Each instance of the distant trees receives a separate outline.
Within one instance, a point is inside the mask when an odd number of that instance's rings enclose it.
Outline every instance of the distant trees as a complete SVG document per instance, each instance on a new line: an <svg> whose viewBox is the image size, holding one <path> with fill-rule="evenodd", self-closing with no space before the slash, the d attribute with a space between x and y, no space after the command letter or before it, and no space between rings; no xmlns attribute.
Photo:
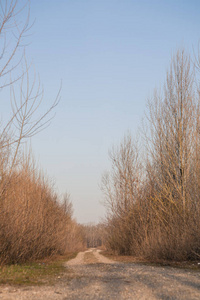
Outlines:
<svg viewBox="0 0 200 300"><path fill-rule="evenodd" d="M199 197L200 171L199 124L200 112L199 108L200 104L199 91L195 81L195 70L188 55L182 49L173 57L162 93L155 92L153 99L148 102L148 107L145 138L145 151L146 155L145 164L139 159L135 161L130 159L130 153L134 152L134 158L138 157L138 151L133 144L128 151L124 152L125 158L119 155L112 160L112 173L115 179L111 185L114 190L120 186L122 193L106 193L106 197L112 205L107 227L111 229L107 240L108 246L118 253L142 255L149 257L173 259L180 259L197 258L200 254L199 234L200 224L199 220L200 206ZM131 180L129 186L135 188L131 189L124 188L124 178ZM127 161L131 163L124 174L121 164ZM128 150L125 140L122 146ZM140 172L142 163L146 167ZM123 174L122 178L118 175L116 181L116 174ZM113 165L118 166L116 173ZM132 203L132 205L127 208L127 203ZM102 179L105 187L105 178ZM131 169L133 174L129 174Z"/></svg>
<svg viewBox="0 0 200 300"><path fill-rule="evenodd" d="M100 223L98 224L94 224L90 223L92 224L82 225L82 226L84 237L85 244L87 248L89 248L102 247L104 244L104 236L105 234L104 229L105 231L104 225Z"/></svg>

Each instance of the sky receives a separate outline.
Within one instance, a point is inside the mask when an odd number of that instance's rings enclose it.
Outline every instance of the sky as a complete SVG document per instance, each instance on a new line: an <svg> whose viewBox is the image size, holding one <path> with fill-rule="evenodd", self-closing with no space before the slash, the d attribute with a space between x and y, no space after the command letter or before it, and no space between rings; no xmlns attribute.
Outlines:
<svg viewBox="0 0 200 300"><path fill-rule="evenodd" d="M103 205L103 195L100 188L102 174L110 168L108 151L113 145L117 145L128 130L135 136L143 118L147 99L152 96L155 87L162 87L172 55L180 48L184 47L190 53L198 48L200 21L200 1L195 0L75 0L31 0L30 21L34 23L30 30L26 52L28 60L33 62L36 71L39 75L45 91L44 96L43 109L48 108L54 100L62 81L61 100L55 110L56 114L49 127L32 139L31 143L35 159L40 167L52 180L58 193L70 193L74 209L74 216L79 223L97 222L102 221L105 215L105 209Z"/></svg>

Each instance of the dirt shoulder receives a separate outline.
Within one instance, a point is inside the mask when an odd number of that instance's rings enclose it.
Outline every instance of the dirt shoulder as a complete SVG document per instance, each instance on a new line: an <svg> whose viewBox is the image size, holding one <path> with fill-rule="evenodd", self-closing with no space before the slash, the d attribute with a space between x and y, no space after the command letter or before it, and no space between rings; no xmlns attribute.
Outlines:
<svg viewBox="0 0 200 300"><path fill-rule="evenodd" d="M71 299L78 300L95 299L123 299L181 299L200 299L200 273L169 267L153 266L138 264L134 262L115 262L106 257L102 256L100 251L93 249L79 253L76 258L64 264L65 266L65 271L57 277L52 285L39 286L19 287L1 286L0 299L19 300L50 299L60 299L64 300Z"/></svg>
<svg viewBox="0 0 200 300"><path fill-rule="evenodd" d="M119 255L115 255L105 250L101 252L101 254L109 259L113 260L114 262L131 263L137 263L145 265L157 266L166 267L164 266L170 267L192 270L200 272L200 260L198 261L182 261L180 262L176 261L172 261L158 260L155 262L156 261L147 260L143 258L139 257Z"/></svg>

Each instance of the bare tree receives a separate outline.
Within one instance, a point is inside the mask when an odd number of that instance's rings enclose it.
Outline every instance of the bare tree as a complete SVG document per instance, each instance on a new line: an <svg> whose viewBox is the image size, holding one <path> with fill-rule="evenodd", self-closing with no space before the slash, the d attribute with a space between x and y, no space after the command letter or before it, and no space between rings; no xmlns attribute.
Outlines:
<svg viewBox="0 0 200 300"><path fill-rule="evenodd" d="M23 58L25 45L25 39L28 32L31 27L29 23L30 15L30 1L7 0L3 1L0 1L0 57L1 66L0 69L0 77L1 81L0 88L4 88L20 79L22 75L21 71L19 71L21 62ZM15 76L10 82L10 75L12 72ZM23 14L27 14L26 15L24 22L21 18Z"/></svg>
<svg viewBox="0 0 200 300"><path fill-rule="evenodd" d="M110 153L111 167L111 171L102 177L102 187L105 197L105 204L108 209L107 222L108 226L107 231L108 229L107 239L109 244L119 253L127 254L130 253L133 241L134 227L135 222L134 218L135 208L139 199L141 184L142 166L140 160L138 146L136 142L134 142L130 134L124 137L124 138L119 147L114 147Z"/></svg>
<svg viewBox="0 0 200 300"><path fill-rule="evenodd" d="M196 101L194 89L194 71L191 66L189 57L182 51L178 51L171 64L170 70L167 74L166 84L164 90L164 97L155 93L153 101L149 102L149 126L151 130L151 134L149 151L151 155L152 169L156 174L155 178L157 187L157 194L156 201L165 213L169 212L169 206L173 209L180 211L181 209L183 218L185 218L186 211L189 207L188 206L192 201L190 193L191 173L191 163L194 156L194 142L196 131L194 124L196 113Z"/></svg>
<svg viewBox="0 0 200 300"><path fill-rule="evenodd" d="M20 1L6 0L0 2L0 29L1 51L0 60L1 64L0 71L0 86L1 90L10 87L10 99L11 117L6 124L0 124L0 142L1 164L1 193L3 193L8 183L14 169L18 165L20 149L23 141L30 138L48 126L53 116L52 112L59 102L60 94L59 90L55 99L46 111L41 112L41 105L44 100L44 92L39 80L28 63L25 54L25 40L27 33L30 28L29 24L30 8L30 1ZM20 18L26 14L25 21ZM8 176L2 176L6 172ZM6 181L2 180L6 177Z"/></svg>
<svg viewBox="0 0 200 300"><path fill-rule="evenodd" d="M102 190L104 191L106 203L111 209L113 214L114 210L117 215L126 213L135 201L140 182L141 168L141 164L139 160L139 156L137 143L134 143L132 138L130 134L129 135L125 136L119 147L113 147L109 154L112 166L111 168L111 172L104 174L102 178Z"/></svg>
<svg viewBox="0 0 200 300"><path fill-rule="evenodd" d="M200 249L199 239L200 225L200 203L199 199L200 187L200 109L199 87L195 83L195 71L189 56L182 49L173 57L162 93L155 92L153 98L149 101L145 136L146 148L145 169L141 168L141 161L138 156L139 152L130 139L126 138L119 148L111 153L112 170L103 179L103 185L108 205L107 230L106 240L108 247L119 254L133 254L152 259L195 259L199 257Z"/></svg>
<svg viewBox="0 0 200 300"><path fill-rule="evenodd" d="M60 97L60 88L54 100L44 112L42 109L42 104L44 100L44 91L39 79L34 70L32 65L27 62L25 51L28 32L30 28L30 0L0 0L0 86L1 96L6 89L10 89L10 96L6 99L0 99L10 104L10 119L4 120L0 123L0 211L1 215L0 222L0 264L5 263L17 263L45 257L55 254L63 254L67 251L78 251L84 244L82 229L72 218L73 210L68 194L65 195L63 200L58 198L52 186L41 173L37 169L32 158L32 154L26 154L23 148L24 143L49 125L54 115L54 109L58 104Z"/></svg>

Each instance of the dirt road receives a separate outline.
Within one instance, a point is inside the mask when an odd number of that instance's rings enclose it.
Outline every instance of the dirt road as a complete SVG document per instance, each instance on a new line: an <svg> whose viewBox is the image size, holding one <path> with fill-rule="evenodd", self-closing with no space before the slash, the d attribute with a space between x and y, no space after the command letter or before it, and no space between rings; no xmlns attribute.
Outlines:
<svg viewBox="0 0 200 300"><path fill-rule="evenodd" d="M149 299L185 299L189 300L196 299L200 300L200 272L178 269L170 267L161 267L149 266L133 263L117 263L106 258L101 255L98 250L91 249L85 252L80 252L76 258L66 263L66 271L57 278L53 286L27 287L13 287L5 286L0 288L0 299L15 300L19 299L21 300L60 299L65 300L69 299L78 300L95 299L93 300L103 299L107 300L114 299Z"/></svg>

